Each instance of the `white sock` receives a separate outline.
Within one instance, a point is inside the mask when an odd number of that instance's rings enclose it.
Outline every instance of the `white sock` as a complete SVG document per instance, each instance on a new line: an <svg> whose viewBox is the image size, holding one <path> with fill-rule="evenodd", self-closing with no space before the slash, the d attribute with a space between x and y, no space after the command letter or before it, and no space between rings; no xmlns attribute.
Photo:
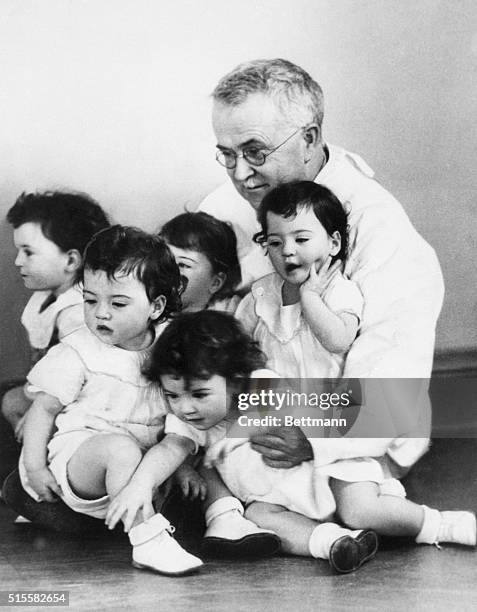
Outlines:
<svg viewBox="0 0 477 612"><path fill-rule="evenodd" d="M476 519L473 513L465 511L440 511L423 506L424 516L423 524L420 531L415 540L418 543L434 544L438 545L439 542L444 542L472 546L476 546L477 536Z"/></svg>
<svg viewBox="0 0 477 612"><path fill-rule="evenodd" d="M333 543L338 539L344 536L348 535L355 538L362 530L351 530L341 527L334 523L323 523L316 526L310 537L308 547L312 557L329 560L329 552Z"/></svg>
<svg viewBox="0 0 477 612"><path fill-rule="evenodd" d="M422 505L424 517L421 529L415 539L416 543L433 544L438 542L438 537L441 520L441 515L439 511L428 507L424 505Z"/></svg>
<svg viewBox="0 0 477 612"><path fill-rule="evenodd" d="M236 498L232 496L226 496L218 499L210 505L207 509L205 513L205 519L207 528L213 520L219 516L226 513L233 511L238 512L242 517L244 512L243 506L240 501Z"/></svg>

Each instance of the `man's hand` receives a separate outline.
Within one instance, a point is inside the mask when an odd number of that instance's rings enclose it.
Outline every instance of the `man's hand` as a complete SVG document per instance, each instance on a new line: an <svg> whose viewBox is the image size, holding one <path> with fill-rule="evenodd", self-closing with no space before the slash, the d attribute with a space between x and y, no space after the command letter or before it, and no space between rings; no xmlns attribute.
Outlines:
<svg viewBox="0 0 477 612"><path fill-rule="evenodd" d="M250 442L252 449L260 453L265 464L274 468L290 468L299 464L305 461L313 459L313 451L309 442L299 427L280 427L261 434L256 434L250 437Z"/></svg>
<svg viewBox="0 0 477 612"><path fill-rule="evenodd" d="M189 465L184 464L178 468L178 469L174 475L174 479L180 488L184 497L192 500L198 498L203 501L206 498L207 488L205 480L200 476L198 472Z"/></svg>
<svg viewBox="0 0 477 612"><path fill-rule="evenodd" d="M105 519L105 522L109 529L114 529L119 520L123 520L125 533L129 532L139 512L142 511L141 522L156 514L152 504L152 495L153 491L151 486L141 486L130 484L124 487L114 498L109 505Z"/></svg>
<svg viewBox="0 0 477 612"><path fill-rule="evenodd" d="M50 470L46 466L41 468L33 470L27 470L27 475L29 484L38 495L40 501L56 502L61 494L61 489Z"/></svg>

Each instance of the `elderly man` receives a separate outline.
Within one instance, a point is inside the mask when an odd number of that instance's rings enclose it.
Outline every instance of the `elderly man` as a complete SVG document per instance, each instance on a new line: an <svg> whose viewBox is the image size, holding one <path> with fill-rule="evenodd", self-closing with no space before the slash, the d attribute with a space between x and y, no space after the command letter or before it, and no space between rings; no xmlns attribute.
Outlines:
<svg viewBox="0 0 477 612"><path fill-rule="evenodd" d="M302 68L282 59L252 61L241 65L221 79L213 93L213 126L217 140L217 161L225 167L231 181L221 186L204 199L199 209L231 223L237 234L243 279L247 284L272 270L267 256L251 239L259 229L255 213L264 195L279 184L294 180L311 180L325 185L337 195L349 213L350 250L344 273L359 285L365 302L360 331L346 359L344 378L430 378L432 364L436 322L443 300L443 280L435 253L413 227L399 202L375 180L373 171L359 156L326 143L322 137L323 95L321 88ZM321 440L315 449L315 461L324 464L342 458L388 455L391 473L401 476L427 449L428 441L422 432L430 427L430 405L425 387L424 399L415 398L414 429L397 431L398 438ZM256 436L252 444L270 466L288 467L313 458L313 449L299 429L295 428Z"/></svg>

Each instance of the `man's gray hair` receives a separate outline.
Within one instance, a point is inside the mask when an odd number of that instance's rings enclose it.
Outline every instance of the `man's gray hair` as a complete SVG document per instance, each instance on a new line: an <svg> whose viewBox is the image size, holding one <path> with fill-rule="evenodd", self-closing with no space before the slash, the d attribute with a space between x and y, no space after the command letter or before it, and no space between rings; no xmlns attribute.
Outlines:
<svg viewBox="0 0 477 612"><path fill-rule="evenodd" d="M287 60L277 58L268 60L256 60L240 64L236 68L221 79L212 93L213 100L221 103L234 106L242 104L250 94L261 93L268 95L272 98L285 117L303 126L308 123L315 122L321 127L323 119L324 103L322 90L318 83L303 69Z"/></svg>

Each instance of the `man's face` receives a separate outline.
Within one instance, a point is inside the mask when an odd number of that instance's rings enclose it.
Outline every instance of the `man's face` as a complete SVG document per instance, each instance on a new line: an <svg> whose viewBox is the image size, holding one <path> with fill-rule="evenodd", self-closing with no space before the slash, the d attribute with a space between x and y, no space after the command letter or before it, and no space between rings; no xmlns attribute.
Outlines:
<svg viewBox="0 0 477 612"><path fill-rule="evenodd" d="M219 150L230 151L240 154L244 148L260 148L266 153L279 145L301 126L287 120L269 96L259 93L249 95L243 103L236 106L228 105L218 102L214 103L212 120ZM307 179L306 154L306 140L303 132L299 130L289 141L268 157L262 166L252 166L242 157L237 158L236 168L226 170L238 192L256 209L259 205L265 194L280 184L292 181Z"/></svg>

